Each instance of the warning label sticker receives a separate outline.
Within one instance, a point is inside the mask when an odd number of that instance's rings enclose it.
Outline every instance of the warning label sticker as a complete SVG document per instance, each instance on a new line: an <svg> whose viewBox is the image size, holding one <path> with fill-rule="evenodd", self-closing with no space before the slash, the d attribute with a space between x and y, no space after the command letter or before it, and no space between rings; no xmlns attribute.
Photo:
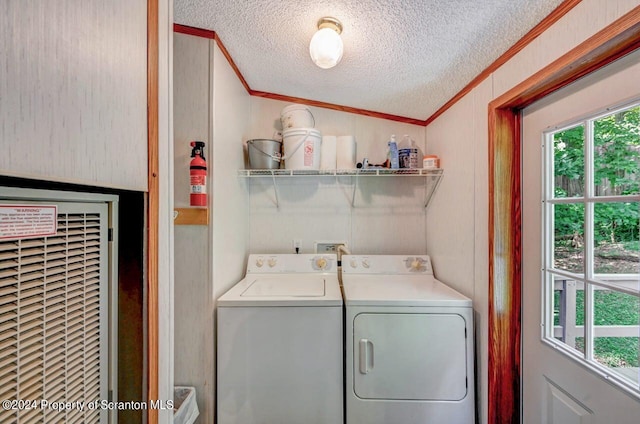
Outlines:
<svg viewBox="0 0 640 424"><path fill-rule="evenodd" d="M57 231L57 205L24 205L0 204L0 240L12 240L41 237L55 235Z"/></svg>
<svg viewBox="0 0 640 424"><path fill-rule="evenodd" d="M312 141L306 141L304 145L304 166L312 166L313 164L314 149L314 145Z"/></svg>

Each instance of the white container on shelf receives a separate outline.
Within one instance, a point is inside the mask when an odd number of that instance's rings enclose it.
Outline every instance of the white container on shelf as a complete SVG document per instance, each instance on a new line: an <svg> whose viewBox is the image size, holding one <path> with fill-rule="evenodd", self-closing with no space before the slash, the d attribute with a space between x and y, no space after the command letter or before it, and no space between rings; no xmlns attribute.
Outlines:
<svg viewBox="0 0 640 424"><path fill-rule="evenodd" d="M321 159L321 133L317 130L313 128L292 128L284 131L283 136L284 157L285 169L316 170L320 169Z"/></svg>
<svg viewBox="0 0 640 424"><path fill-rule="evenodd" d="M292 104L282 109L281 114L281 119L283 131L293 128L313 128L315 125L315 119L308 106L300 104Z"/></svg>
<svg viewBox="0 0 640 424"><path fill-rule="evenodd" d="M437 155L425 155L423 158L423 168L426 169L436 169L440 167L440 161Z"/></svg>
<svg viewBox="0 0 640 424"><path fill-rule="evenodd" d="M325 170L332 170L336 169L336 136L326 135L322 137L321 152L321 164L320 169Z"/></svg>
<svg viewBox="0 0 640 424"><path fill-rule="evenodd" d="M336 156L336 163L337 169L356 169L356 143L354 135L348 135L346 136L341 136L337 137Z"/></svg>
<svg viewBox="0 0 640 424"><path fill-rule="evenodd" d="M399 154L399 160L400 168L413 169L419 168L418 153L418 149L416 145L414 140L408 135L404 135L403 140L398 144Z"/></svg>

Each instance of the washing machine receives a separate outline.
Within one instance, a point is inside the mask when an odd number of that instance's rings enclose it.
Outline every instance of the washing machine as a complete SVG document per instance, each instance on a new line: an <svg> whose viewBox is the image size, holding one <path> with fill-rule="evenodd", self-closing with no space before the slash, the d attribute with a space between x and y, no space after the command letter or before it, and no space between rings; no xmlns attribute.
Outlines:
<svg viewBox="0 0 640 424"><path fill-rule="evenodd" d="M471 424L475 423L473 313L471 300L434 278L429 256L363 255L343 255L342 260L342 278L346 314L345 319L346 424L387 424L391 423L414 424Z"/></svg>
<svg viewBox="0 0 640 424"><path fill-rule="evenodd" d="M217 300L217 424L299 424L303 423L330 424L343 423L343 302L337 275L337 259L335 255L287 254L270 255L250 254L248 261L246 277Z"/></svg>

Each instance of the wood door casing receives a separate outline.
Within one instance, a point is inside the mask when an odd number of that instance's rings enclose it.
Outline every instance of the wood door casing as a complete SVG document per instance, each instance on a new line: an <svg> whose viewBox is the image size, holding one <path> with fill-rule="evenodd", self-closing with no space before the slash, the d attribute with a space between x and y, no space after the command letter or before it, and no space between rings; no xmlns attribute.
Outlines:
<svg viewBox="0 0 640 424"><path fill-rule="evenodd" d="M158 271L160 194L159 181L159 91L159 9L158 0L147 0L147 105L148 177L147 213L147 234L146 238L147 250L146 264L147 302L147 401L157 400L159 393L158 365L159 345L159 314ZM147 410L149 424L156 424L158 420L158 411L154 409Z"/></svg>

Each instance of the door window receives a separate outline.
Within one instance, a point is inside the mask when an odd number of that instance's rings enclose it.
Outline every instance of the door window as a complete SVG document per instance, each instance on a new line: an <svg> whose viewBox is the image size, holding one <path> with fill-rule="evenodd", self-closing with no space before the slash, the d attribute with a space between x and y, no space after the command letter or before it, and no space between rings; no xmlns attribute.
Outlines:
<svg viewBox="0 0 640 424"><path fill-rule="evenodd" d="M545 132L544 215L543 281L545 285L543 340L627 390L639 396L640 317L640 100L619 107L611 108Z"/></svg>

